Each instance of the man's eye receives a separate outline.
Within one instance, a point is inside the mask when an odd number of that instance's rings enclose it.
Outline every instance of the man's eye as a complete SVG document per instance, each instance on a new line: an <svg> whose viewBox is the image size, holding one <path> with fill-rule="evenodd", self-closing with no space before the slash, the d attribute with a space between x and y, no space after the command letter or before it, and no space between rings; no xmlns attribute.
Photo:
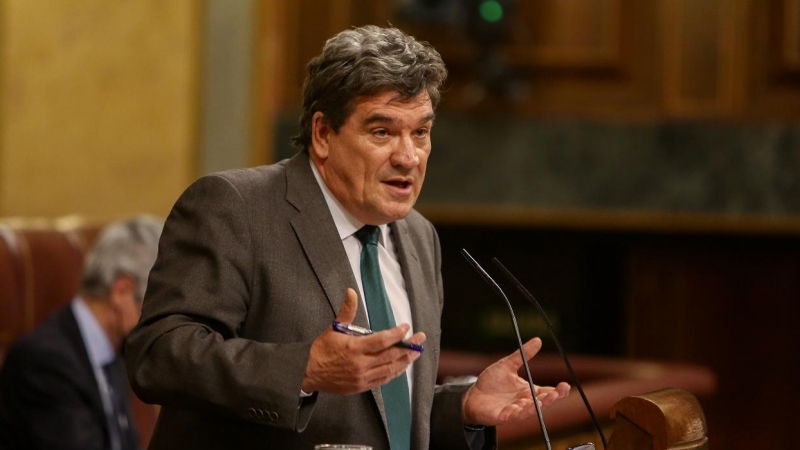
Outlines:
<svg viewBox="0 0 800 450"><path fill-rule="evenodd" d="M380 137L380 138L388 136L388 131L385 129L377 129L372 132L372 134L376 137Z"/></svg>
<svg viewBox="0 0 800 450"><path fill-rule="evenodd" d="M415 131L415 133L416 137L420 138L424 138L428 136L429 130L426 128L422 128Z"/></svg>

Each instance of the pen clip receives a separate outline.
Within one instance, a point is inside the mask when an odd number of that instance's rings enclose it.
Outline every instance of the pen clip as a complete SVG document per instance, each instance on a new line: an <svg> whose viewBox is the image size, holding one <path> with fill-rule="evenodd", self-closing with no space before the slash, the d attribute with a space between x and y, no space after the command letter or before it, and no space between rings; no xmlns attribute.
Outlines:
<svg viewBox="0 0 800 450"><path fill-rule="evenodd" d="M342 323L337 321L333 321L332 328L334 331L354 336L364 336L373 334L373 331L356 325ZM421 353L425 350L422 345L412 343L404 341L400 341L393 345L416 351Z"/></svg>
<svg viewBox="0 0 800 450"><path fill-rule="evenodd" d="M339 332L350 335L359 336L363 336L368 335L373 333L373 331L356 325L342 323L337 321L333 321L332 326L333 330Z"/></svg>

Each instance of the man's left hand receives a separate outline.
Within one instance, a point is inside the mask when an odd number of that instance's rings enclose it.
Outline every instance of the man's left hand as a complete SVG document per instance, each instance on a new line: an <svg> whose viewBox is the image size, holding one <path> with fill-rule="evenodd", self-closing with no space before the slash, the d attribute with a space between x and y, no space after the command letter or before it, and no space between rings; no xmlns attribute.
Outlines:
<svg viewBox="0 0 800 450"><path fill-rule="evenodd" d="M522 359L518 350L494 363L483 371L476 382L466 393L463 400L463 423L476 425L493 426L505 422L523 420L536 415L536 411L528 382L522 378L518 376L518 371L522 366ZM548 406L557 400L567 396L570 390L570 385L562 381L556 387L542 386L535 386L535 390L542 407ZM542 347L542 341L538 338L533 338L523 346L526 356L531 360Z"/></svg>

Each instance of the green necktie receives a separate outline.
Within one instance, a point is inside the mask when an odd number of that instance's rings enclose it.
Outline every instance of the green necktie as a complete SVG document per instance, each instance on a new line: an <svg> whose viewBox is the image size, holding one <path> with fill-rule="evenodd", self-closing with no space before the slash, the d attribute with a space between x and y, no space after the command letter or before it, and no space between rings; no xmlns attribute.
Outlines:
<svg viewBox="0 0 800 450"><path fill-rule="evenodd" d="M393 328L396 324L383 281L379 265L377 244L380 234L380 227L367 225L357 231L355 235L361 242L363 246L361 254L361 276L371 329L377 331ZM411 412L407 377L405 372L381 387L381 391L389 430L390 441L392 450L410 450L411 420Z"/></svg>

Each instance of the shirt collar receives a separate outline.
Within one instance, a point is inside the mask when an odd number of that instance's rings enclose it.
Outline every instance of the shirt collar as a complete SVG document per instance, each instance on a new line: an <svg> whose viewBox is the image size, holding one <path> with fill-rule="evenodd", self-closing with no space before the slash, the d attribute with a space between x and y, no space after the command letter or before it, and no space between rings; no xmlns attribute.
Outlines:
<svg viewBox="0 0 800 450"><path fill-rule="evenodd" d="M100 369L107 364L111 362L116 358L116 354L107 335L85 302L82 297L76 297L71 304L71 308L76 320L86 349L93 368Z"/></svg>
<svg viewBox="0 0 800 450"><path fill-rule="evenodd" d="M309 163L315 178L320 187L335 224L341 240L348 238L365 225L365 224L357 219L342 206L329 189L323 180L311 158L309 158ZM380 244L385 247L384 237L388 234L388 224L378 225L381 230L379 241Z"/></svg>

